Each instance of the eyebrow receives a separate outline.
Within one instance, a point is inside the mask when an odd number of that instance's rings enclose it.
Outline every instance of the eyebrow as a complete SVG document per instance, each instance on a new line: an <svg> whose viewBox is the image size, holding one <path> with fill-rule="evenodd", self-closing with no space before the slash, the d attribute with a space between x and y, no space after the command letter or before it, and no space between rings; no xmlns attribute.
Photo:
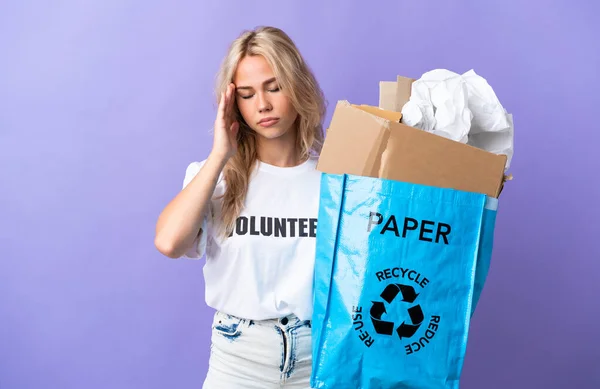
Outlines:
<svg viewBox="0 0 600 389"><path fill-rule="evenodd" d="M235 90L251 90L255 88L248 86L240 86L235 88L237 89ZM272 83L276 81L276 78L274 77L267 80L262 83L263 85L267 85Z"/></svg>

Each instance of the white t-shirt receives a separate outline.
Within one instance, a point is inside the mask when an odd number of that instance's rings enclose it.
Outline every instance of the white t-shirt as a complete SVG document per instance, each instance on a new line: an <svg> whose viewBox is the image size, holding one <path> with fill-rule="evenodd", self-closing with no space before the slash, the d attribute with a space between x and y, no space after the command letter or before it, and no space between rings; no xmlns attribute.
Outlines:
<svg viewBox="0 0 600 389"><path fill-rule="evenodd" d="M251 178L244 208L238 218L232 235L224 239L219 233L221 217L221 201L218 197L224 193L225 183L221 175L218 181L201 234L185 257L199 258L206 254L204 270L206 305L225 313L248 319L261 320L282 317L293 313L302 320L310 320L312 313L312 291L317 221L321 173L316 170L316 159L312 158L295 167L279 167L258 161ZM206 161L190 163L186 171L184 187L192 180Z"/></svg>

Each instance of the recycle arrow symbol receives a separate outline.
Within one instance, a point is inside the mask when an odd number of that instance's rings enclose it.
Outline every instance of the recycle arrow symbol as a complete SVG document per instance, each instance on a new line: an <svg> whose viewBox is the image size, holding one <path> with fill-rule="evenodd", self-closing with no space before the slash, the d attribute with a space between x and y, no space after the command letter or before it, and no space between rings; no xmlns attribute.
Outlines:
<svg viewBox="0 0 600 389"><path fill-rule="evenodd" d="M408 309L409 315L413 324L407 324L404 322L398 327L396 331L400 338L409 338L413 336L416 332L420 326L424 319L424 315L419 304Z"/></svg>
<svg viewBox="0 0 600 389"><path fill-rule="evenodd" d="M395 284L389 284L384 290L381 295L382 298L390 304L398 294L401 291L403 297L403 301L411 303L414 302L418 295L415 291L413 287L409 285Z"/></svg>
<svg viewBox="0 0 600 389"><path fill-rule="evenodd" d="M397 296L400 292L402 295L402 301L412 303L416 300L418 294L412 286L400 284L389 284L380 295L387 303L391 303ZM373 301L373 306L371 307L370 314L375 331L380 334L391 335L393 334L395 323L382 320L382 316L386 311L384 303L379 301ZM420 305L416 305L408 309L408 311L412 324L408 324L404 322L395 330L400 338L409 338L414 335L424 320L424 316Z"/></svg>
<svg viewBox="0 0 600 389"><path fill-rule="evenodd" d="M382 320L381 318L384 313L386 313L384 302L374 301L370 311L371 318L375 331L380 334L392 335L394 330L394 323L392 322Z"/></svg>

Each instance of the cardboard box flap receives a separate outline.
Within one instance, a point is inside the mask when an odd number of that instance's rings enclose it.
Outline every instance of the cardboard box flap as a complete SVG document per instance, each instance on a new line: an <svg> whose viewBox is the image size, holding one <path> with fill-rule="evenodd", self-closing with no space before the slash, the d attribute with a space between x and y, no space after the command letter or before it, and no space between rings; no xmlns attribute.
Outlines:
<svg viewBox="0 0 600 389"><path fill-rule="evenodd" d="M399 112L389 110L385 110L380 108L367 105L356 105L352 104L352 106L374 115L385 119L390 121L399 123L403 115Z"/></svg>
<svg viewBox="0 0 600 389"><path fill-rule="evenodd" d="M379 108L386 110L399 112L396 106L397 82L395 81L379 81Z"/></svg>
<svg viewBox="0 0 600 389"><path fill-rule="evenodd" d="M387 137L389 136L388 121L352 106L348 101L339 101L334 112L318 162L318 170L333 174L350 174L374 177L377 173L373 171L379 164L379 154L387 142Z"/></svg>
<svg viewBox="0 0 600 389"><path fill-rule="evenodd" d="M408 77L397 76L397 81L379 81L379 108L391 111L401 112L403 107L410 98L412 90L412 83L416 80Z"/></svg>
<svg viewBox="0 0 600 389"><path fill-rule="evenodd" d="M395 105L398 111L401 111L404 105L409 101L412 91L412 84L415 80L415 79L399 76L397 76L397 83L396 92Z"/></svg>
<svg viewBox="0 0 600 389"><path fill-rule="evenodd" d="M450 188L471 192L484 193L493 197L499 196L504 178L504 170L507 157L503 155L498 155L436 135L402 124L391 123L390 134L385 150L382 155L378 177L439 187Z"/></svg>
<svg viewBox="0 0 600 389"><path fill-rule="evenodd" d="M346 101L340 101L337 105L329 127L317 167L319 171L334 174L349 174L390 179L426 185L449 188L486 194L498 198L504 177L504 169L507 156L495 154L377 116L358 106L354 106Z"/></svg>

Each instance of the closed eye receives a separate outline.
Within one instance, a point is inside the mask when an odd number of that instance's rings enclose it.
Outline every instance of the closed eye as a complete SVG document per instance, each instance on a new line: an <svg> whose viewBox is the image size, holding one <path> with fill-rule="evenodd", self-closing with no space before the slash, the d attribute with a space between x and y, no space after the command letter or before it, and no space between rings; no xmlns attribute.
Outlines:
<svg viewBox="0 0 600 389"><path fill-rule="evenodd" d="M278 87L274 87L276 88L269 89L266 91L273 93L279 92L280 90L280 88ZM243 99L249 99L253 97L255 95L253 94L251 95L241 95L239 96Z"/></svg>

